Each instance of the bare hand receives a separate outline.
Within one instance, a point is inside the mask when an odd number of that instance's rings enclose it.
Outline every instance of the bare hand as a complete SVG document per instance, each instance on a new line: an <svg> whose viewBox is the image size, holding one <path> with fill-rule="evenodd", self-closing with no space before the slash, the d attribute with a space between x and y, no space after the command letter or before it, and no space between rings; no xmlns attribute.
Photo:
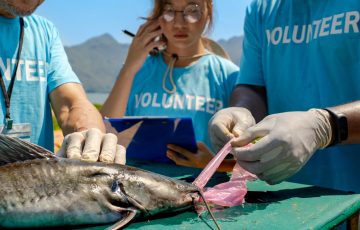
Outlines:
<svg viewBox="0 0 360 230"><path fill-rule="evenodd" d="M145 23L139 27L139 29L136 34L129 49L127 58L124 65L124 68L129 68L135 73L140 69L149 53L152 49L156 47L160 47L165 45L164 41L156 39L155 38L161 35L162 31L160 27L160 23L156 20L150 20Z"/></svg>
<svg viewBox="0 0 360 230"><path fill-rule="evenodd" d="M167 157L174 161L177 165L192 167L199 168L203 168L210 162L214 155L212 153L203 142L198 142L197 145L198 149L197 153L195 153L191 152L186 149L179 146L173 145L168 145Z"/></svg>

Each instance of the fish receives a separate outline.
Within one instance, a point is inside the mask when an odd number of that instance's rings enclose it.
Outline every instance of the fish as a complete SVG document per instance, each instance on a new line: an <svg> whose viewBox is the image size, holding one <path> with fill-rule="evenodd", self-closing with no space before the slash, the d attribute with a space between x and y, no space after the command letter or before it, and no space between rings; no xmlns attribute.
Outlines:
<svg viewBox="0 0 360 230"><path fill-rule="evenodd" d="M124 227L132 220L139 217L148 217L164 213L179 212L193 208L195 203L203 200L201 190L195 185L138 168L125 165L97 162L91 162L57 157L51 152L41 147L17 138L0 135L0 228L22 228L70 226L113 223L109 229L118 229ZM210 213L218 229L221 229L211 212Z"/></svg>

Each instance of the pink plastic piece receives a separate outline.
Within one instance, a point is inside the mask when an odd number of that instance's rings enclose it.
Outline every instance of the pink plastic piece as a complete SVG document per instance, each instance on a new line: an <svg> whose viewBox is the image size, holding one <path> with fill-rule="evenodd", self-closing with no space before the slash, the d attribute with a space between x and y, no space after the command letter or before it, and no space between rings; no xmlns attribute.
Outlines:
<svg viewBox="0 0 360 230"><path fill-rule="evenodd" d="M205 200L213 204L219 205L225 207L230 207L240 205L244 202L244 198L247 192L247 188L246 183L249 180L253 180L258 178L256 176L248 172L242 168L236 163L233 170L232 175L229 181L215 186L211 188L206 188L204 194ZM223 160L224 160L227 154L231 152L232 147L230 143L231 143L231 139L215 156L208 164L196 179L193 183L195 185L201 189L203 189L209 180L218 168ZM252 143L249 143L248 146L252 145Z"/></svg>
<svg viewBox="0 0 360 230"><path fill-rule="evenodd" d="M203 189L209 180L213 175L227 155L231 150L232 149L231 142L233 140L230 140L215 156L207 165L197 178L196 177L195 181L192 183L196 186L201 189Z"/></svg>
<svg viewBox="0 0 360 230"><path fill-rule="evenodd" d="M246 184L248 180L252 180L256 179L256 176L248 172L242 168L237 164L235 164L231 178L229 182L222 183L215 186L211 188L207 188L204 193L205 200L213 204L216 204L222 206L230 207L240 205L244 203L244 198L247 192L247 188Z"/></svg>

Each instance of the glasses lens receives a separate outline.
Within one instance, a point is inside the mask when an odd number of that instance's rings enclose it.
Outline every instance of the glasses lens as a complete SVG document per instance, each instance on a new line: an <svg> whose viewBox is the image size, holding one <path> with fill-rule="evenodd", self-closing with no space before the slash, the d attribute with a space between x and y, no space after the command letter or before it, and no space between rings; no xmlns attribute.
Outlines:
<svg viewBox="0 0 360 230"><path fill-rule="evenodd" d="M196 4L192 4L187 6L186 6L184 10L182 11L175 11L170 5L166 5L164 8L163 15L162 13L163 18L166 22L170 22L174 20L175 16L175 13L182 13L183 16L185 21L190 23L194 23L199 21L200 20L202 16L202 12L200 6Z"/></svg>
<svg viewBox="0 0 360 230"><path fill-rule="evenodd" d="M167 22L169 22L173 21L175 16L175 12L173 11L164 11L163 15L163 19Z"/></svg>
<svg viewBox="0 0 360 230"><path fill-rule="evenodd" d="M164 9L163 14L162 14L165 21L170 22L174 20L175 16L175 12L173 8L172 9L171 5L165 5Z"/></svg>
<svg viewBox="0 0 360 230"><path fill-rule="evenodd" d="M199 21L200 20L202 15L200 6L196 4L191 4L186 7L183 12L185 20L190 23L194 23Z"/></svg>

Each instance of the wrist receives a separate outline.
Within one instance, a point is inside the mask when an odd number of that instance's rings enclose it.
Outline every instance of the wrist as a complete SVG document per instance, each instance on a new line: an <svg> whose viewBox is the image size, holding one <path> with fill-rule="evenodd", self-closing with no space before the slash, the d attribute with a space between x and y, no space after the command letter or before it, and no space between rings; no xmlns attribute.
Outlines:
<svg viewBox="0 0 360 230"><path fill-rule="evenodd" d="M138 71L140 69L135 67L137 66L129 64L128 64L125 62L122 67L120 73L120 75L127 75L127 77L134 77Z"/></svg>
<svg viewBox="0 0 360 230"><path fill-rule="evenodd" d="M345 115L339 112L326 108L322 109L322 110L327 112L328 114L329 121L331 125L332 133L332 137L330 142L328 146L327 147L342 143L342 142L347 140L348 136L348 128L347 119Z"/></svg>
<svg viewBox="0 0 360 230"><path fill-rule="evenodd" d="M317 136L319 141L318 146L320 148L325 148L330 145L331 142L333 137L333 130L331 122L329 113L326 111L322 109L310 109L309 112L311 112L315 115L318 126L315 131L316 135Z"/></svg>

